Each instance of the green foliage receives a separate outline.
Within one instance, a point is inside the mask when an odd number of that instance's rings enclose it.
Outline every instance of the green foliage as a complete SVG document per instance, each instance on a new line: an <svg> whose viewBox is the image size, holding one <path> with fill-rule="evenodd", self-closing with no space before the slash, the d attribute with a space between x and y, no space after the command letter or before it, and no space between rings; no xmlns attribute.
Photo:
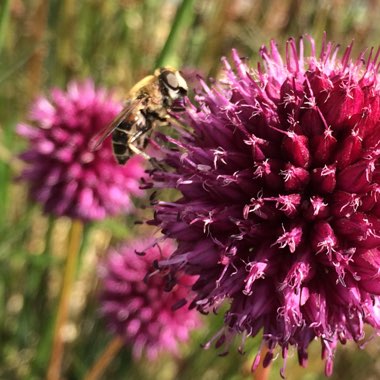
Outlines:
<svg viewBox="0 0 380 380"><path fill-rule="evenodd" d="M183 68L196 70L205 77L218 75L220 58L234 47L244 56L256 58L259 47L274 37L280 44L291 35L312 34L318 42L326 31L329 38L347 44L355 38L354 50L358 52L365 46L377 45L380 25L376 20L379 10L378 2L353 0L304 2L297 0L238 1L220 0L163 0L89 0L83 1L3 0L0 5L0 287L0 379L40 379L45 377L51 351L51 343L66 251L70 220L57 220L41 215L40 209L28 200L25 186L14 181L21 171L17 156L24 144L15 134L16 122L27 119L27 110L32 100L52 86L65 86L70 79L92 77L99 85L116 87L122 96L139 79L153 70L156 65L171 64ZM136 215L102 222L85 228L67 328L62 378L73 380L83 379L112 338L99 318L97 297L98 289L96 265L109 243L153 232L146 226L135 224L136 220L148 220L150 212L142 207L150 201L146 200L136 204ZM156 363L134 362L127 347L120 351L105 372L104 379L204 379L251 379L250 366L258 347L258 339L248 339L245 356L237 353L238 341L228 356L221 358L213 347L206 351L200 348L222 325L222 314L204 318L204 328L194 334L189 345L183 347L181 357L175 358L163 355ZM380 350L373 343L368 350L359 353L349 347L338 354L333 378L367 379L379 376L376 360ZM308 369L298 369L295 356L289 360L287 371L290 379L322 379L323 367L313 348ZM278 358L272 369L271 378L277 379L281 362Z"/></svg>

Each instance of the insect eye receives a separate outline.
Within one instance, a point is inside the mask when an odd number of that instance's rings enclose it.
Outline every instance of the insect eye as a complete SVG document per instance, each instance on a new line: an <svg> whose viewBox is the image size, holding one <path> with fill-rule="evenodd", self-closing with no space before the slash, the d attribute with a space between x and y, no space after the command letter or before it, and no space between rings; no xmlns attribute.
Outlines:
<svg viewBox="0 0 380 380"><path fill-rule="evenodd" d="M163 80L166 85L172 89L178 89L179 85L176 75L171 72L165 71L162 75Z"/></svg>

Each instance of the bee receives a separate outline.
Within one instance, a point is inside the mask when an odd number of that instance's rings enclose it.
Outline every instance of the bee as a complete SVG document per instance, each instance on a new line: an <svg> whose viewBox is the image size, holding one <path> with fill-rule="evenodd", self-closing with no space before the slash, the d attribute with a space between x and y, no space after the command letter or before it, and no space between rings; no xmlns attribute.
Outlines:
<svg viewBox="0 0 380 380"><path fill-rule="evenodd" d="M125 106L117 117L103 130L92 138L89 146L92 151L98 150L103 142L112 134L112 143L114 156L119 164L125 164L133 154L139 154L143 156L147 159L151 159L150 156L143 151L147 146L150 133L153 129L160 125L167 124L170 117L168 111L179 111L184 108L174 104L176 100L180 100L187 95L187 83L178 70L168 67L164 67L155 70L154 74L144 78L134 85L128 94Z"/></svg>

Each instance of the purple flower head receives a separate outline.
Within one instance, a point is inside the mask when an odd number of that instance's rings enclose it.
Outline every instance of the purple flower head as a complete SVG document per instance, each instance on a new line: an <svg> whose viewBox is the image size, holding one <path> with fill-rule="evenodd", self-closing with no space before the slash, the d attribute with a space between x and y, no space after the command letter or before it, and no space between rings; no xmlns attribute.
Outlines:
<svg viewBox="0 0 380 380"><path fill-rule="evenodd" d="M56 89L51 90L49 99L41 97L33 104L30 114L31 124L18 124L17 129L19 134L29 140L29 149L20 155L27 165L20 178L29 183L31 198L42 204L45 212L85 220L97 220L132 209L131 195L141 195L139 188L139 180L144 171L140 157L133 158L124 166L119 166L114 159L110 141L105 141L101 150L93 152L89 149L88 144L95 134L108 125L121 109L121 104L117 101L104 88L96 89L92 81L88 79L85 83L70 82L66 92Z"/></svg>
<svg viewBox="0 0 380 380"><path fill-rule="evenodd" d="M358 341L364 338L364 324L380 329L380 144L380 87L378 81L379 51L371 50L365 60L362 54L356 61L350 58L352 46L348 47L342 57L338 58L338 48L325 40L319 55L310 37L311 53L305 57L303 41L298 46L293 39L288 40L284 61L273 41L260 51L264 64L253 69L233 51L234 68L224 59L224 78L210 88L203 82L203 92L197 97L198 107L188 103L186 123L192 129L191 133L183 131L178 139L166 138L173 145L172 149L164 148L166 164L172 169L151 172L153 188L176 188L182 195L175 202L157 202L153 223L159 226L167 237L177 240L178 248L169 259L160 263L160 267L171 272L173 278L181 278L180 273L200 276L192 288L196 294L191 305L204 313L217 308L222 304L230 303L225 316L225 326L216 336L216 345L228 344L235 335L242 334L242 340L263 331L263 341L269 349L263 364L268 365L273 358L276 345L281 347L285 367L288 347L297 347L300 365L306 365L308 344L316 337L321 341L323 357L326 361L326 374L332 374L333 357L338 342Z"/></svg>
<svg viewBox="0 0 380 380"><path fill-rule="evenodd" d="M194 282L192 276L182 276L171 292L167 292L165 278L159 273L147 274L152 268L154 262L168 257L176 248L170 240L154 245L153 240L138 240L110 250L107 261L101 268L101 275L103 279L103 290L101 298L102 305L101 310L111 330L122 337L128 345L132 346L134 358L140 358L144 351L149 359L155 359L161 350L177 354L178 350L178 342L189 340L189 332L200 324L198 314L184 305Z"/></svg>

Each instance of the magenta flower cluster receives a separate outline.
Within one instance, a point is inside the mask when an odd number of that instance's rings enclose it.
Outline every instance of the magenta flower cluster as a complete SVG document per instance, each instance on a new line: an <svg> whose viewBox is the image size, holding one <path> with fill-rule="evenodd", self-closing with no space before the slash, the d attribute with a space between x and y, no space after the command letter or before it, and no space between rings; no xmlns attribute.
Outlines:
<svg viewBox="0 0 380 380"><path fill-rule="evenodd" d="M170 241L155 244L153 239L146 240L137 240L122 245L109 251L107 261L99 268L103 286L101 298L101 311L106 320L111 331L119 335L124 339L126 344L132 347L133 356L138 359L145 353L149 359L155 359L160 352L169 352L173 354L178 354L178 343L189 340L189 332L200 325L198 313L183 306L195 280L189 276L182 276L170 294L166 290L166 281L160 273L151 273L154 262L168 257L176 248Z"/></svg>
<svg viewBox="0 0 380 380"><path fill-rule="evenodd" d="M27 165L20 178L29 183L31 198L42 204L45 212L60 216L68 216L86 221L103 219L108 216L130 211L132 207L131 196L143 194L139 188L139 180L144 174L141 158L136 156L124 166L119 166L114 159L110 141L105 141L101 150L93 152L89 149L89 143L96 134L108 125L121 109L121 103L115 100L111 93L102 88L96 89L92 81L88 80L82 83L70 82L66 92L59 89L52 89L49 99L41 97L32 106L30 114L31 124L21 124L17 126L18 133L29 141L29 147L21 156Z"/></svg>
<svg viewBox="0 0 380 380"><path fill-rule="evenodd" d="M380 118L379 51L370 50L365 58L364 54L353 60L350 45L339 59L337 46L325 41L318 55L313 39L309 38L311 53L306 57L302 38L299 45L292 38L287 42L284 61L274 41L259 51L264 62L254 69L233 50L234 69L224 58L224 76L210 88L203 82L203 91L197 96L198 106L188 104L186 122L191 129L183 132L178 139L160 136L172 144L172 149L163 148L169 169L151 172L152 186L160 189L175 188L182 195L174 202L159 201L155 206L154 224L158 225L166 236L178 241L178 248L169 259L160 261L160 267L180 280L183 273L200 276L192 288L195 293L191 306L202 312L217 310L228 302L229 308L225 315L225 325L212 340L219 347L228 344L236 335L255 336L262 331L263 342L270 348L264 359L265 366L271 362L276 346L280 346L285 367L289 346L296 346L300 364L306 366L310 342L317 337L321 342L326 374L332 374L334 352L338 343L363 340L365 324L380 329ZM259 364L257 356L253 368Z"/></svg>

